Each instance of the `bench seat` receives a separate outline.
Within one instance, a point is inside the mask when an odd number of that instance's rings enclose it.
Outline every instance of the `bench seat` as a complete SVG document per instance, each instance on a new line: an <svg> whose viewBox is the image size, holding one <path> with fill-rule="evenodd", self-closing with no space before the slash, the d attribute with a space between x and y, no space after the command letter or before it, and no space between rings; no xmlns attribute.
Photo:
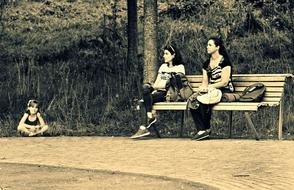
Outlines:
<svg viewBox="0 0 294 190"><path fill-rule="evenodd" d="M257 111L259 107L266 106L276 106L280 105L276 102L221 102L219 103L213 107L213 110L222 110L241 111ZM156 103L153 107L154 110L186 110L186 102L159 102L161 103Z"/></svg>

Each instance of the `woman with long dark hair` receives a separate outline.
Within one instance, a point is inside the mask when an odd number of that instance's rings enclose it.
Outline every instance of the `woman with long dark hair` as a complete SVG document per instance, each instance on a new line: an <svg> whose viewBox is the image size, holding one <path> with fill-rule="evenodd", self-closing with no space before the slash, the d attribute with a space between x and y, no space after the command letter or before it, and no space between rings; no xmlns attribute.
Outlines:
<svg viewBox="0 0 294 190"><path fill-rule="evenodd" d="M164 62L159 68L157 77L154 84L143 84L143 96L144 104L146 109L148 121L147 126L141 125L138 130L131 138L138 138L150 135L149 129L157 120L152 111L152 107L154 103L158 102L162 102L166 101L166 97L167 93L166 86L167 81L171 78L171 73L178 73L185 74L185 69L183 63L181 53L177 48L174 43L173 45L169 45L164 48L163 55Z"/></svg>
<svg viewBox="0 0 294 190"><path fill-rule="evenodd" d="M215 88L219 89L223 92L233 92L234 89L231 78L232 76L232 65L222 40L217 37L210 37L207 43L207 52L209 57L203 64L202 70L203 76L202 83L198 90L201 92L206 92L210 88ZM201 140L209 137L211 132L210 127L211 113L213 105L199 103L199 107L196 109L190 109L191 114L197 129L197 134L191 139L196 140Z"/></svg>

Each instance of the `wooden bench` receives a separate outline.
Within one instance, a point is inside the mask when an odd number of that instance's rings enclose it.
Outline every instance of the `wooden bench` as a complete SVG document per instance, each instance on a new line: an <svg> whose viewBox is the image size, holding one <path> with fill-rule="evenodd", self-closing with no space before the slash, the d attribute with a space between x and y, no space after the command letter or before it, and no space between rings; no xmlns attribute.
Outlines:
<svg viewBox="0 0 294 190"><path fill-rule="evenodd" d="M293 74L236 74L232 76L233 83L235 87L236 92L241 92L248 86L254 83L258 82L262 82L266 87L266 91L264 96L261 102L221 102L214 106L212 110L219 111L229 111L230 115L229 120L229 137L231 137L232 123L232 117L233 111L243 111L248 125L254 133L257 141L259 136L253 123L250 116L249 112L254 112L258 111L261 107L275 106L279 106L278 139L281 140L282 138L283 114L283 100L285 84L288 77L293 77ZM153 105L153 110L182 110L181 126L180 131L180 135L181 137L183 132L184 116L184 110L186 110L186 102L160 102ZM199 87L202 81L202 75L187 75L188 79L192 86L194 92Z"/></svg>

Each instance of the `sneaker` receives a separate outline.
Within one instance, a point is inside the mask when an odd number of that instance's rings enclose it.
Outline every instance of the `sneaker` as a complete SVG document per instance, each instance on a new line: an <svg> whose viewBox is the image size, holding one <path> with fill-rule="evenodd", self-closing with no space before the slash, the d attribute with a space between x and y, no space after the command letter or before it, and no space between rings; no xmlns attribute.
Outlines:
<svg viewBox="0 0 294 190"><path fill-rule="evenodd" d="M31 132L27 135L30 137L35 136L37 134L35 132Z"/></svg>
<svg viewBox="0 0 294 190"><path fill-rule="evenodd" d="M198 140L196 141L204 139L209 137L211 132L210 130L206 130L204 131L200 131L191 139L194 140Z"/></svg>
<svg viewBox="0 0 294 190"><path fill-rule="evenodd" d="M149 128L153 125L151 124L153 124L158 120L154 117L153 117L148 120L148 124L146 128L148 129Z"/></svg>
<svg viewBox="0 0 294 190"><path fill-rule="evenodd" d="M147 136L150 135L150 131L145 127L144 126L140 126L139 130L133 135L129 138L134 139Z"/></svg>

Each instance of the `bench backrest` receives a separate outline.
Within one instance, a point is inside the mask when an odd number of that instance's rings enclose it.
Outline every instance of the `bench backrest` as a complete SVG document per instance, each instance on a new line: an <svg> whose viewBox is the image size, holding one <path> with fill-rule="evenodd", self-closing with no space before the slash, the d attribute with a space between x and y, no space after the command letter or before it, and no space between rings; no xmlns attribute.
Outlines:
<svg viewBox="0 0 294 190"><path fill-rule="evenodd" d="M283 95L285 82L286 82L286 78L290 75L288 74L234 74L232 77L233 83L235 87L236 92L241 92L247 87L252 84L257 82L261 82L266 86L266 90L265 95L262 101L263 102L274 103L278 103L280 102ZM192 86L194 91L201 85L202 79L202 75L187 75L187 77L190 82Z"/></svg>

